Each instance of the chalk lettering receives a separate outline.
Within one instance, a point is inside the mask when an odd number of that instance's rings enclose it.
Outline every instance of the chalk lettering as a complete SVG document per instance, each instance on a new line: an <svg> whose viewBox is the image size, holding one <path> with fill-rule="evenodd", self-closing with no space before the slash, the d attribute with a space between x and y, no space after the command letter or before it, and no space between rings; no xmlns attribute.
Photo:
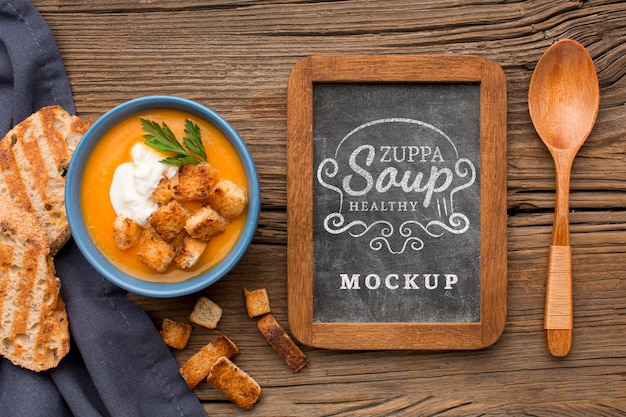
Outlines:
<svg viewBox="0 0 626 417"><path fill-rule="evenodd" d="M417 209L418 202L400 201L391 200L387 201L384 200L379 202L357 201L351 200L348 203L348 212L365 212L369 211L372 212L376 211L385 212L399 212L416 211Z"/></svg>
<svg viewBox="0 0 626 417"><path fill-rule="evenodd" d="M385 277L385 286L388 288L393 290L399 288L399 286L398 282L399 278L398 274L390 274ZM393 278L394 282L392 284L392 280Z"/></svg>
<svg viewBox="0 0 626 417"><path fill-rule="evenodd" d="M440 168L432 165L426 181L424 172L407 170L402 173L395 167L387 167L379 174L376 180L366 167L370 167L375 157L375 148L371 145L361 145L354 150L349 159L349 166L353 173L345 176L343 180L343 189L350 196L362 196L367 194L374 188L380 193L385 193L394 188L399 188L406 193L412 192L425 194L422 203L423 207L429 207L434 194L446 191L452 183L454 174L450 168ZM358 155L366 151L364 168L357 161ZM353 181L357 178L362 178L359 182Z"/></svg>
<svg viewBox="0 0 626 417"><path fill-rule="evenodd" d="M382 154L379 160L382 163L405 162L413 163L414 162L428 162L432 163L437 162L445 162L440 149L437 145L434 149L429 146L380 146L379 148Z"/></svg>
<svg viewBox="0 0 626 417"><path fill-rule="evenodd" d="M424 274L425 288L430 289L428 290L436 289L438 286L439 274Z"/></svg>
<svg viewBox="0 0 626 417"><path fill-rule="evenodd" d="M434 152L433 157L431 160L432 163L437 162L445 162L445 160L444 160L440 150L439 147L436 147Z"/></svg>
<svg viewBox="0 0 626 417"><path fill-rule="evenodd" d="M402 274L394 273L390 273L381 278L382 275L374 273L365 274L363 280L361 280L362 274L358 273L339 273L341 283L339 288L343 290L358 290L362 289L361 282L367 290L376 290L381 289L396 290L400 289L407 290L418 290L422 289L432 291L442 288L444 290L453 290L455 285L459 283L459 277L455 274L448 273L444 274L436 273L406 273ZM443 276L443 280L439 279Z"/></svg>
<svg viewBox="0 0 626 417"><path fill-rule="evenodd" d="M360 274L352 274L352 276L347 275L349 274L342 274L344 273L340 274L342 282L340 289L360 289L359 282L359 280Z"/></svg>
<svg viewBox="0 0 626 417"><path fill-rule="evenodd" d="M377 289L380 287L381 281L380 277L376 274L368 274L365 279L365 285L368 289L373 290Z"/></svg>
<svg viewBox="0 0 626 417"><path fill-rule="evenodd" d="M415 282L415 281L419 276L419 274L404 274L405 282L404 289L419 289L419 287Z"/></svg>
<svg viewBox="0 0 626 417"><path fill-rule="evenodd" d="M446 284L445 285L444 289L452 289L452 285L458 283L458 279L457 275L453 274L446 274L444 275Z"/></svg>
<svg viewBox="0 0 626 417"><path fill-rule="evenodd" d="M367 194L372 189L373 183L373 178L369 172L361 167L356 163L356 159L359 153L364 150L368 152L366 159L366 166L370 166L375 156L375 150L373 146L369 145L361 145L353 151L349 159L349 166L355 173L365 179L366 184L365 187L360 190L354 190L350 184L353 177L352 174L346 176L343 181L343 187L346 193L353 196L359 196Z"/></svg>
<svg viewBox="0 0 626 417"><path fill-rule="evenodd" d="M390 154L389 156L392 147L390 146L381 146L380 149L381 150L383 154L380 159L380 162L389 163L391 163L392 162L391 158Z"/></svg>

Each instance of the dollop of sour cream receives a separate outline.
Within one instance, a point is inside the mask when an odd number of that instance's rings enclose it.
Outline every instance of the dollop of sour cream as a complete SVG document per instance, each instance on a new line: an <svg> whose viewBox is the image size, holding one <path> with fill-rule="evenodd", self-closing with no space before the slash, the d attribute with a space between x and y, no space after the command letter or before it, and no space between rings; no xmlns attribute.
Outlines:
<svg viewBox="0 0 626 417"><path fill-rule="evenodd" d="M117 216L123 215L133 220L142 226L146 227L150 216L158 207L157 203L150 198L160 181L163 177L172 178L178 170L177 166L161 163L163 156L139 141L131 150L132 162L123 163L116 168L109 194L111 203Z"/></svg>

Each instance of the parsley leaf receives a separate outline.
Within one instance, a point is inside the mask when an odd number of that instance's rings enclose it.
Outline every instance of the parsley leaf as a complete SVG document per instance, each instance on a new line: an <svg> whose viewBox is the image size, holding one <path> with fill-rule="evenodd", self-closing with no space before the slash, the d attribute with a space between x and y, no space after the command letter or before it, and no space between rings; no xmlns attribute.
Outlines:
<svg viewBox="0 0 626 417"><path fill-rule="evenodd" d="M184 133L185 131L185 135L183 138L183 143L187 149L206 160L206 154L203 143L201 139L200 130L199 126L187 118Z"/></svg>
<svg viewBox="0 0 626 417"><path fill-rule="evenodd" d="M173 153L174 155L164 158L160 162L173 165L195 165L203 162L192 154L199 156L206 162L206 152L203 145L198 125L187 118L185 128L185 136L183 139L184 148L164 121L160 126L158 122L140 118L143 130L147 133L143 136L146 145L162 152Z"/></svg>

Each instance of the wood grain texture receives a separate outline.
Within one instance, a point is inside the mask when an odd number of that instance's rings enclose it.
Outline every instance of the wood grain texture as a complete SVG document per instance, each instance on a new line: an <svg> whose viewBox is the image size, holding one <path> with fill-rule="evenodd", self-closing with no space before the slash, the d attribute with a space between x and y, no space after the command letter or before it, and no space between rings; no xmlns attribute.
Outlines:
<svg viewBox="0 0 626 417"><path fill-rule="evenodd" d="M195 327L187 350L173 352L181 363L220 331L228 335L241 350L233 361L257 380L264 390L249 416L435 415L446 416L510 415L623 416L626 412L626 150L626 3L617 0L549 1L444 0L330 1L125 0L97 1L32 0L52 28L67 68L79 116L94 118L127 99L150 94L173 94L196 100L223 114L248 144L259 171L262 191L262 214L253 244L238 266L226 277L202 293L224 307L223 319L215 332ZM507 211L508 312L505 332L490 349L468 352L343 352L304 348L311 362L295 375L266 343L245 311L243 288L267 287L274 317L287 329L286 94L290 71L300 58L321 54L472 54L496 61L505 71L508 95ZM601 91L600 108L596 125L572 167L570 209L574 316L573 345L566 359L552 358L544 347L543 320L547 262L554 207L555 183L553 161L532 127L526 98L532 71L543 52L558 39L573 38L588 48L597 69ZM164 300L130 296L147 310L158 327L163 317L185 320L197 296ZM241 411L205 382L194 389L210 415L238 415Z"/></svg>

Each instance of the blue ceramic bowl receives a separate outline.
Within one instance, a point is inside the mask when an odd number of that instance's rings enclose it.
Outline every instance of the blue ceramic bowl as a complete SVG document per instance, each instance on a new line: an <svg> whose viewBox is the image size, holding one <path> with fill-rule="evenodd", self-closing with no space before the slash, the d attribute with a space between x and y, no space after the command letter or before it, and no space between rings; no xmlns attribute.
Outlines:
<svg viewBox="0 0 626 417"><path fill-rule="evenodd" d="M260 208L260 189L255 164L244 142L235 130L222 117L212 110L195 102L182 98L167 96L148 96L125 102L106 113L91 126L79 143L74 153L67 173L65 197L67 215L72 235L79 249L90 264L104 277L120 287L136 294L154 297L174 297L190 294L206 288L220 279L234 267L246 251L256 230ZM221 262L198 276L182 282L172 283L157 283L138 279L120 270L98 249L86 227L82 211L80 193L83 171L90 154L104 133L117 123L134 114L151 109L171 109L184 111L203 119L217 128L229 139L244 165L248 186L248 207L246 223L238 241L231 251Z"/></svg>

